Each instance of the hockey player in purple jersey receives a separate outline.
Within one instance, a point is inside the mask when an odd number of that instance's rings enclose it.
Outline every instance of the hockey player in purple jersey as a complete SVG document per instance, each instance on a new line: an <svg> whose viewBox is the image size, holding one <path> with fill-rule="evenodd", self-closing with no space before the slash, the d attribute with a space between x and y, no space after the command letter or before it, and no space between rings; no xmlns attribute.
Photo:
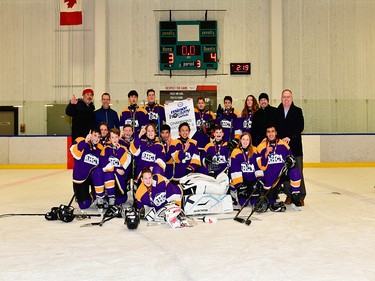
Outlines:
<svg viewBox="0 0 375 281"><path fill-rule="evenodd" d="M138 100L138 95L137 91L133 90L131 90L128 94L128 100L130 105L126 108L120 113L120 129L122 130L125 125L130 125L133 129L134 132L138 133L140 129L140 119L144 117L142 113L138 111L139 107L137 104Z"/></svg>
<svg viewBox="0 0 375 281"><path fill-rule="evenodd" d="M245 101L244 107L242 110L240 117L240 122L242 130L242 133L245 132L251 133L253 118L254 113L260 108L256 99L253 95L248 95Z"/></svg>
<svg viewBox="0 0 375 281"><path fill-rule="evenodd" d="M136 164L137 164L135 177L139 179L140 173L144 167L149 167L155 175L158 173L164 175L165 171L165 159L166 155L162 144L157 141L156 137L157 133L156 128L154 124L149 124L141 129L139 135L135 135L135 137L130 146L130 151L135 157ZM142 138L145 134L147 138Z"/></svg>
<svg viewBox="0 0 375 281"><path fill-rule="evenodd" d="M231 158L231 162L230 171L232 180L231 193L232 197L235 202L236 196L234 192L238 193L237 194L239 205L243 205L252 192L256 181L261 178L262 178L263 174L262 170L258 167L257 160L257 156L258 156L256 148L252 145L252 141L251 136L248 132L244 132L241 136L238 146L232 151ZM255 192L250 200L250 204L254 204L259 196L259 192Z"/></svg>
<svg viewBox="0 0 375 281"><path fill-rule="evenodd" d="M171 153L171 145L173 148L176 144L177 140L172 139L170 133L171 129L169 125L165 124L161 126L161 144L163 145L165 153L166 153L166 158L165 163L166 161L165 177L169 180L173 179L174 169L174 162Z"/></svg>
<svg viewBox="0 0 375 281"><path fill-rule="evenodd" d="M182 193L182 189L177 185L175 185L166 180L162 175L158 174L154 174L149 168L146 167L142 169L140 178L141 182L137 190L136 195L137 206L139 210L143 207L147 207L154 208L156 212L160 209L167 203L174 203L181 206Z"/></svg>
<svg viewBox="0 0 375 281"><path fill-rule="evenodd" d="M131 125L125 125L121 131L120 134L120 138L119 143L124 146L129 150L130 149L130 145L134 138L133 129Z"/></svg>
<svg viewBox="0 0 375 281"><path fill-rule="evenodd" d="M103 147L100 143L100 131L97 129L92 129L85 138L80 137L76 139L74 143L70 148L71 153L74 158L73 179L73 189L80 209L85 209L89 208L95 199L95 195L94 188L92 187L90 193L90 186L91 186L98 187L103 186L103 180L102 173L100 173L99 162L99 157Z"/></svg>
<svg viewBox="0 0 375 281"><path fill-rule="evenodd" d="M102 122L98 125L101 135L100 143L104 146L108 141L109 139L109 127L107 123L106 122Z"/></svg>
<svg viewBox="0 0 375 281"><path fill-rule="evenodd" d="M215 177L222 172L228 167L229 157L230 157L229 150L227 143L222 140L224 135L223 128L219 125L215 125L213 130L214 132L214 141L207 144L201 154L202 163L208 170L208 174Z"/></svg>
<svg viewBox="0 0 375 281"><path fill-rule="evenodd" d="M195 113L196 124L197 128L196 133L191 138L197 141L198 148L201 152L202 151L206 145L210 142L211 130L216 118L212 111L208 110L206 110L206 106L205 99L202 97L198 97L197 100L197 108L194 109Z"/></svg>
<svg viewBox="0 0 375 281"><path fill-rule="evenodd" d="M160 129L163 124L166 120L165 111L164 106L156 103L155 100L156 99L155 92L153 89L148 89L147 92L147 104L144 106L139 108L140 116L140 126L143 127L150 123L154 124L157 128L158 136L160 135Z"/></svg>
<svg viewBox="0 0 375 281"><path fill-rule="evenodd" d="M127 179L130 172L131 155L129 153L127 148L119 144L120 132L118 129L114 128L110 130L110 135L109 142L103 149L100 156L100 165L104 174L104 186L96 188L97 202L98 209L102 209L104 205L105 195L106 193L108 200L109 207L119 204L125 203L127 199Z"/></svg>
<svg viewBox="0 0 375 281"><path fill-rule="evenodd" d="M223 110L219 104L219 106L216 118L216 123L222 126L224 133L223 141L228 142L228 146L233 149L237 146L241 133L242 133L240 124L240 120L238 116L238 111L232 107L232 97L228 96L224 96L224 108Z"/></svg>
<svg viewBox="0 0 375 281"><path fill-rule="evenodd" d="M180 137L178 138L176 143L170 147L171 153L175 166L173 180L177 181L184 176L190 173L195 172L201 172L201 163L197 143L195 140L189 138L190 130L190 125L186 122L184 122L179 125L179 133Z"/></svg>
<svg viewBox="0 0 375 281"><path fill-rule="evenodd" d="M260 155L257 159L258 166L264 171L264 188L269 189L275 181L284 165L288 155L293 155L287 143L282 140L277 138L277 132L274 124L269 124L266 129L266 134L267 140L260 143L257 149ZM290 185L292 197L292 202L297 206L301 206L300 201L300 189L301 175L297 167L295 166L288 170L288 178L290 181ZM271 211L285 211L285 207L284 202L276 202L279 188L275 188L269 192L268 197Z"/></svg>

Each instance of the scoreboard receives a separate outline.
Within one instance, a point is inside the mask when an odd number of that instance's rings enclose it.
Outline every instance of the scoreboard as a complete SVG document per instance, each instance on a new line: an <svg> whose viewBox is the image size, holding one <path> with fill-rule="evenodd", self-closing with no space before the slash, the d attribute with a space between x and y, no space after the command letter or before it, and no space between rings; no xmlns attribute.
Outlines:
<svg viewBox="0 0 375 281"><path fill-rule="evenodd" d="M203 70L210 69L217 70L218 65L217 60L217 21L159 21L160 43L160 70Z"/></svg>

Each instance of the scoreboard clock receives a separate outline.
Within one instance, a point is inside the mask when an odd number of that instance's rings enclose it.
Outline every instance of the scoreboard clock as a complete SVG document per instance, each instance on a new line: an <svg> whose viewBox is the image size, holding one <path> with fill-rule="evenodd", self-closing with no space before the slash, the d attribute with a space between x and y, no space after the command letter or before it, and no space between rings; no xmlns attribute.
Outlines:
<svg viewBox="0 0 375 281"><path fill-rule="evenodd" d="M217 60L217 21L159 21L160 43L160 70L203 70L210 69L217 70L218 65Z"/></svg>
<svg viewBox="0 0 375 281"><path fill-rule="evenodd" d="M250 63L230 63L230 74L233 75L250 75L251 71Z"/></svg>

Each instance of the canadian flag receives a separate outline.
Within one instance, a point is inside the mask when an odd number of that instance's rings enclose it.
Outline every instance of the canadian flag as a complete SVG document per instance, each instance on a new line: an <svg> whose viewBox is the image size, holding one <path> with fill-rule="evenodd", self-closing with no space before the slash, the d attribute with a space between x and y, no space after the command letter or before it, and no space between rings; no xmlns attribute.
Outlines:
<svg viewBox="0 0 375 281"><path fill-rule="evenodd" d="M82 0L60 0L60 25L81 25L82 23Z"/></svg>

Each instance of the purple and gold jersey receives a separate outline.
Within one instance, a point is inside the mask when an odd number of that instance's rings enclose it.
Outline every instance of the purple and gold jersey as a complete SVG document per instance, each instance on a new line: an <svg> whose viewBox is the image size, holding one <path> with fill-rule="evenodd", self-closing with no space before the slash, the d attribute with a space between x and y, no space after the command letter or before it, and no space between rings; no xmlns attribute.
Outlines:
<svg viewBox="0 0 375 281"><path fill-rule="evenodd" d="M73 179L73 183L81 183L85 181L89 176L92 170L99 165L99 158L101 151L103 147L100 143L94 146L91 142L86 144L85 138L78 137L75 142L70 148L71 153L74 158Z"/></svg>
<svg viewBox="0 0 375 281"><path fill-rule="evenodd" d="M136 192L136 198L138 210L139 209L144 206L154 207L156 211L163 207L167 202L171 202L175 201L175 203L180 205L181 200L182 196L182 191L180 187L172 184L166 180L166 178L159 174L154 174L152 182L150 189L146 187L142 181Z"/></svg>
<svg viewBox="0 0 375 281"><path fill-rule="evenodd" d="M133 132L139 132L140 128L140 119L142 118L143 114L138 110L139 108L140 107L136 106L133 108L129 106L130 107L125 108L120 114L120 128L126 125L128 125L132 126L133 130Z"/></svg>
<svg viewBox="0 0 375 281"><path fill-rule="evenodd" d="M186 145L179 138L170 148L172 158L175 164L174 174L173 179L178 180L183 177L186 173L186 169L189 165L192 169L197 170L201 165L201 163L197 143L194 139L187 139L189 146L188 150L185 153L184 150Z"/></svg>
<svg viewBox="0 0 375 281"><path fill-rule="evenodd" d="M137 110L140 112L140 125L141 127L145 126L150 123L152 123L158 128L165 123L166 119L164 106L156 103L152 106L148 105L141 107Z"/></svg>
<svg viewBox="0 0 375 281"><path fill-rule="evenodd" d="M238 139L240 138L242 127L241 129L240 118L239 119L238 114L237 110L233 109L231 110L224 110L222 115L221 116L217 116L216 120L216 124L218 124L222 126L224 134L223 139L223 140L227 142L233 140L234 138Z"/></svg>
<svg viewBox="0 0 375 281"><path fill-rule="evenodd" d="M239 118L239 121L242 133L247 132L251 134L252 125L253 119L253 115L250 113L249 113L245 116L243 116Z"/></svg>
<svg viewBox="0 0 375 281"><path fill-rule="evenodd" d="M231 158L231 163L230 170L232 181L233 186L236 187L243 183L244 181L251 182L256 180L256 174L260 169L257 163L257 159L258 155L254 146L253 148L253 152L252 156L249 156L249 153L241 148L236 148L232 151Z"/></svg>
<svg viewBox="0 0 375 281"><path fill-rule="evenodd" d="M272 145L273 149L266 158L265 156L267 149L268 142L266 141L261 142L257 148L260 154L257 159L258 166L264 171L264 179L265 189L270 188L277 178L280 172L284 165L286 157L287 156L292 154L288 144L282 140L277 139L275 144ZM301 175L297 167L293 167L288 173L290 180L292 191L299 190L300 183L301 179Z"/></svg>
<svg viewBox="0 0 375 281"><path fill-rule="evenodd" d="M146 139L141 139L136 135L130 146L130 152L135 156L135 160L137 165L135 177L139 176L143 168L148 167L152 168L153 173L158 173L164 175L166 166L165 161L166 155L162 144L156 141L150 141Z"/></svg>
<svg viewBox="0 0 375 281"><path fill-rule="evenodd" d="M191 138L197 141L198 149L203 150L206 145L210 142L211 129L211 122L216 118L212 111L206 111L208 110L201 111L195 108L194 110L195 114L196 124L197 128L196 129L196 133Z"/></svg>
<svg viewBox="0 0 375 281"><path fill-rule="evenodd" d="M207 167L209 171L212 171L217 175L224 171L228 166L229 158L229 149L226 142L220 141L222 142L215 142L215 141L207 144L202 152L201 157L203 160L208 155L212 156L212 163L206 164L204 163L206 167Z"/></svg>

